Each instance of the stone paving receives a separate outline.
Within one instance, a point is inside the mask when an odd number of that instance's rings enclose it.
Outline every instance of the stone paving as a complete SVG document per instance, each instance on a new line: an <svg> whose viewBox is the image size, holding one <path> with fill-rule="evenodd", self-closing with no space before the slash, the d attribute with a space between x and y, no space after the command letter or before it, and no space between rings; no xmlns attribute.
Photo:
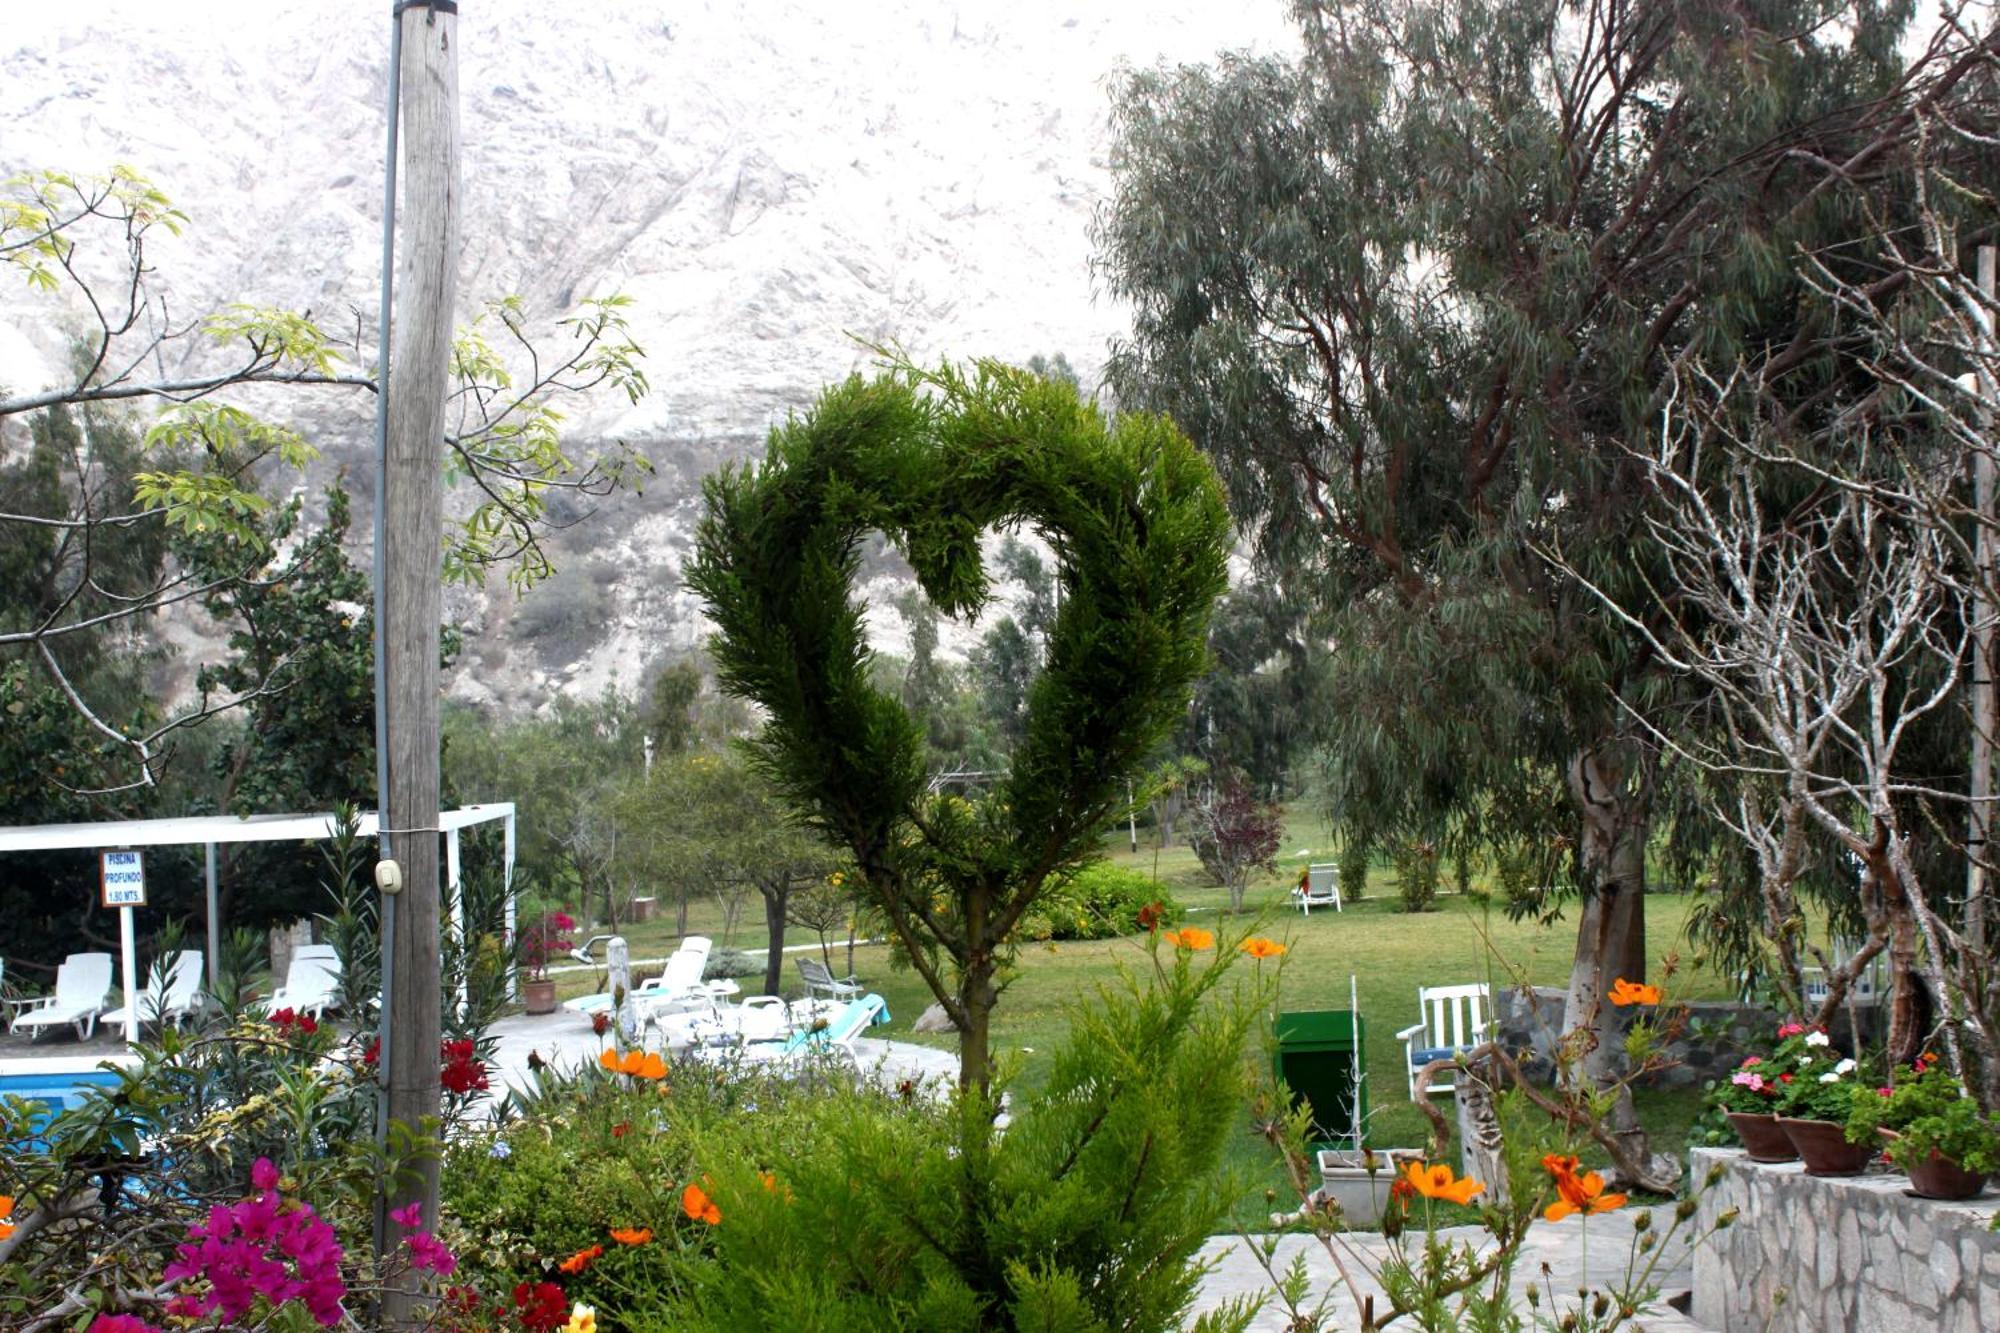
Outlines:
<svg viewBox="0 0 2000 1333"><path fill-rule="evenodd" d="M1518 1297L1533 1282L1543 1294L1543 1311L1549 1311L1548 1292L1568 1293L1563 1309L1572 1308L1587 1268L1597 1287L1624 1276L1633 1241L1632 1209L1595 1216L1584 1229L1574 1218L1558 1224L1536 1222L1526 1239L1512 1286ZM1196 1315L1216 1308L1237 1297L1265 1295L1274 1283L1249 1246L1265 1238L1214 1237L1201 1253L1217 1265L1204 1281L1195 1309ZM1271 1263L1282 1275L1297 1255L1306 1258L1314 1301L1330 1290L1334 1292L1324 1327L1332 1329L1358 1328L1358 1305L1351 1293L1341 1288L1335 1263L1317 1238L1301 1235L1280 1236ZM1379 1234L1360 1233L1337 1239L1342 1260L1364 1291L1380 1300L1382 1290L1361 1271L1380 1262L1388 1243ZM1685 1244L1675 1242L1655 1271L1653 1281L1667 1298L1686 1291L1691 1285L1691 1255ZM1702 1326L1664 1305L1655 1305L1624 1326L1636 1333L1706 1333ZM1268 1301L1249 1327L1259 1333L1282 1333L1291 1327L1283 1307ZM1480 1227L1459 1227L1439 1232L1444 1239L1484 1246L1492 1240ZM1656 1224L1670 1220L1664 1210L1657 1210Z"/></svg>

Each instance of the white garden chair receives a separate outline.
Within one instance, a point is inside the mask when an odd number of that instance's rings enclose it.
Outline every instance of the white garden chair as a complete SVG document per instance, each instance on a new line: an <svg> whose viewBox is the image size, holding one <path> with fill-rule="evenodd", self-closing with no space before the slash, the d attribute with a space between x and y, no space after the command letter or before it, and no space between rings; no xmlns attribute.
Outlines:
<svg viewBox="0 0 2000 1333"><path fill-rule="evenodd" d="M88 1039L94 1032L97 1018L105 1006L112 988L113 960L109 953L81 953L69 955L59 967L53 995L38 1000L16 1003L23 1004L10 1023L10 1030L30 1029L36 1038L46 1026L74 1025L79 1040Z"/></svg>
<svg viewBox="0 0 2000 1333"><path fill-rule="evenodd" d="M163 960L156 960L138 997L137 1017L141 1023L175 1024L193 1013L204 1003L202 989L205 961L200 951L184 950L175 954L163 968ZM123 1025L128 1018L128 1006L123 1006L100 1016L100 1021L109 1026Z"/></svg>
<svg viewBox="0 0 2000 1333"><path fill-rule="evenodd" d="M1491 1006L1488 985L1481 983L1419 989L1420 1022L1395 1034L1404 1043L1411 1100L1417 1099L1417 1076L1431 1065L1452 1060L1486 1041L1492 1023L1488 1016ZM1432 1094L1455 1092L1456 1084L1449 1076L1434 1078L1427 1090Z"/></svg>
<svg viewBox="0 0 2000 1333"><path fill-rule="evenodd" d="M891 1019L885 999L872 992L852 1000L836 1015L822 1024L806 1025L779 1039L724 1045L705 1045L692 1048L700 1058L716 1061L735 1061L770 1066L801 1065L817 1057L837 1056L858 1070L859 1062L854 1043L871 1024L887 1024Z"/></svg>
<svg viewBox="0 0 2000 1333"><path fill-rule="evenodd" d="M1294 904L1309 917L1311 907L1331 905L1336 912L1343 910L1338 880L1338 865L1331 863L1318 863L1308 865L1304 884L1294 886L1291 892Z"/></svg>
<svg viewBox="0 0 2000 1333"><path fill-rule="evenodd" d="M285 981L263 1005L266 1015L287 1009L318 1020L337 997L341 975L340 959L332 945L298 945L291 958Z"/></svg>

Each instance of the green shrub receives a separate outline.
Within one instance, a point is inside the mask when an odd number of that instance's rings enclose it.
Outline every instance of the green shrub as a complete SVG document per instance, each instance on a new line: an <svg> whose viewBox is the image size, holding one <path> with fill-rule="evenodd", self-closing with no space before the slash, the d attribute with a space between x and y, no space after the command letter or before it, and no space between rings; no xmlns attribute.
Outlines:
<svg viewBox="0 0 2000 1333"><path fill-rule="evenodd" d="M1132 934L1141 929L1138 912L1149 903L1160 902L1164 924L1179 920L1182 910L1165 889L1143 873L1101 861L1088 863L1065 879L1048 887L1023 919L1020 935L1029 940L1096 940Z"/></svg>
<svg viewBox="0 0 2000 1333"><path fill-rule="evenodd" d="M650 1333L753 1328L1100 1329L1179 1329L1204 1272L1195 1255L1241 1194L1219 1165L1251 1084L1248 1033L1269 993L1252 981L1237 1003L1218 998L1237 950L1174 951L1152 939L1159 963L1145 982L1123 973L1080 1007L1041 1091L1016 1096L1005 1132L993 1128L997 1103L979 1092L879 1090L824 1076L802 1083L692 1063L677 1064L660 1084L597 1073L556 1082L494 1133L456 1139L444 1162L443 1195L462 1283L503 1304L518 1283L555 1282L565 1301L593 1304L603 1327ZM1205 1329L1241 1328L1248 1312L1230 1310L1199 1325ZM683 1198L692 1184L717 1211L706 1221ZM566 1273L564 1260L603 1249Z"/></svg>
<svg viewBox="0 0 2000 1333"><path fill-rule="evenodd" d="M1434 910L1441 873L1441 858L1436 844L1420 840L1408 840L1399 846L1396 853L1398 888L1404 912L1416 913Z"/></svg>
<svg viewBox="0 0 2000 1333"><path fill-rule="evenodd" d="M1359 901L1366 898L1367 882L1371 861L1371 847L1366 839L1350 835L1343 844L1338 860L1338 877L1341 896L1345 901Z"/></svg>

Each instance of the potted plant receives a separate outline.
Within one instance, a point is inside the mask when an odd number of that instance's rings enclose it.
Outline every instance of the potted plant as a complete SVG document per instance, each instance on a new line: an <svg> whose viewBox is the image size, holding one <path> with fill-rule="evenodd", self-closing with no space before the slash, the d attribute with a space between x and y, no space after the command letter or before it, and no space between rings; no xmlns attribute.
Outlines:
<svg viewBox="0 0 2000 1333"><path fill-rule="evenodd" d="M1745 1058L1727 1082L1712 1086L1709 1103L1722 1111L1753 1161L1770 1163L1795 1161L1798 1155L1789 1137L1778 1124L1774 1109L1781 1086L1765 1056L1752 1055Z"/></svg>
<svg viewBox="0 0 2000 1333"><path fill-rule="evenodd" d="M1777 1073L1778 1090L1775 1108L1779 1123L1797 1150L1809 1175L1836 1176L1859 1174L1876 1154L1876 1145L1850 1143L1845 1129L1853 1108L1855 1089L1864 1086L1858 1062L1835 1051L1825 1030L1791 1023L1780 1030L1780 1042L1769 1063Z"/></svg>
<svg viewBox="0 0 2000 1333"><path fill-rule="evenodd" d="M554 982L546 973L551 955L571 949L575 942L566 934L575 928L576 921L560 909L542 912L522 930L520 937L520 957L528 975L522 986L524 1007L530 1015L552 1013L556 1007Z"/></svg>
<svg viewBox="0 0 2000 1333"><path fill-rule="evenodd" d="M1850 1141L1866 1143L1879 1138L1888 1141L1887 1153L1892 1163L1910 1177L1913 1193L1926 1198L1969 1199L1981 1194L1988 1178L2000 1165L2000 1132L1983 1116L1957 1076L1942 1068L1936 1054L1925 1053L1895 1086L1855 1090L1847 1132Z"/></svg>

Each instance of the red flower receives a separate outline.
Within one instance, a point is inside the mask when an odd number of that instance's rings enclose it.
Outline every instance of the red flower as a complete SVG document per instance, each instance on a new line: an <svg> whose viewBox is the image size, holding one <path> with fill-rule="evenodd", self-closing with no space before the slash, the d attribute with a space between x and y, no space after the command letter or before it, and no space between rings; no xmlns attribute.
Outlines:
<svg viewBox="0 0 2000 1333"><path fill-rule="evenodd" d="M569 1318L568 1302L562 1289L554 1283L546 1282L532 1285L524 1282L514 1288L513 1301L518 1310L522 1327L532 1333L549 1333L566 1325Z"/></svg>
<svg viewBox="0 0 2000 1333"><path fill-rule="evenodd" d="M611 1135L615 1138L621 1138L626 1136L631 1131L631 1126L629 1122L622 1122L611 1127Z"/></svg>
<svg viewBox="0 0 2000 1333"><path fill-rule="evenodd" d="M288 1007L272 1012L269 1016L269 1021L275 1026L281 1029L290 1029L297 1020L297 1015L292 1008Z"/></svg>
<svg viewBox="0 0 2000 1333"><path fill-rule="evenodd" d="M448 1040L442 1043L440 1083L446 1089L461 1096L490 1087L485 1065L476 1058L474 1042L468 1040Z"/></svg>
<svg viewBox="0 0 2000 1333"><path fill-rule="evenodd" d="M378 1037L369 1042L362 1054L363 1061L366 1066L372 1068L378 1065L380 1053L380 1038Z"/></svg>
<svg viewBox="0 0 2000 1333"><path fill-rule="evenodd" d="M603 1036L610 1028L610 1013L600 1010L592 1015L592 1027L594 1035Z"/></svg>
<svg viewBox="0 0 2000 1333"><path fill-rule="evenodd" d="M1137 923L1141 928L1150 932L1156 930L1164 914L1164 904L1159 901L1152 901L1141 907L1137 914Z"/></svg>

